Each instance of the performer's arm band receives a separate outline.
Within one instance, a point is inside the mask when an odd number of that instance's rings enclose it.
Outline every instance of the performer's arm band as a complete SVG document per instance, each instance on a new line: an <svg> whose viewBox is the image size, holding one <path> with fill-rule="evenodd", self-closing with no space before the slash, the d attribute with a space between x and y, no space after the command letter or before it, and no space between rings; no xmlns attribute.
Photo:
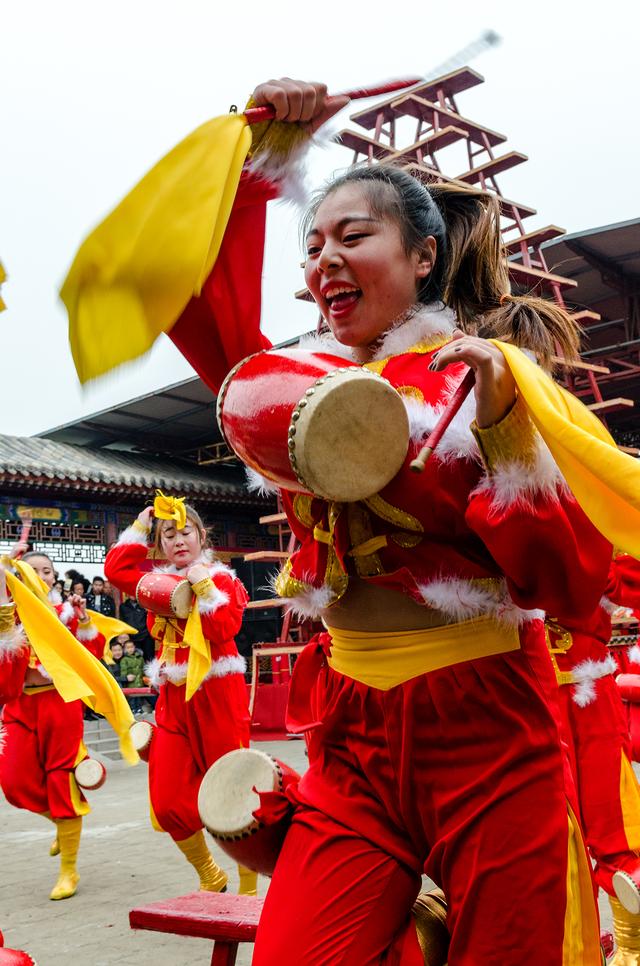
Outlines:
<svg viewBox="0 0 640 966"><path fill-rule="evenodd" d="M0 605L0 632L5 632L12 629L15 623L15 616L16 610L14 601L6 604Z"/></svg>
<svg viewBox="0 0 640 966"><path fill-rule="evenodd" d="M514 405L502 420L491 426L480 429L475 421L471 424L471 429L477 441L489 475L498 469L515 462L531 466L535 465L537 453L537 431L529 416L528 409L519 395Z"/></svg>
<svg viewBox="0 0 640 966"><path fill-rule="evenodd" d="M148 527L143 524L136 518L131 525L132 528L141 533L148 536L150 532L150 527Z"/></svg>
<svg viewBox="0 0 640 966"><path fill-rule="evenodd" d="M192 585L192 592L198 597L210 597L216 590L215 585L210 576L207 576L196 583Z"/></svg>

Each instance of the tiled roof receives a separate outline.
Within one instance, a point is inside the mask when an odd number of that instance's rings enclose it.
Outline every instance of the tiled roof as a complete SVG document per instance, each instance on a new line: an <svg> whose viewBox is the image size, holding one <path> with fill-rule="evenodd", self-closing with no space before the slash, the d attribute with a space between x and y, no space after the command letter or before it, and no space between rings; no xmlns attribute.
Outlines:
<svg viewBox="0 0 640 966"><path fill-rule="evenodd" d="M171 458L165 459L144 454L102 449L93 449L57 442L43 438L0 435L0 483L32 485L37 482L40 487L56 489L95 489L102 492L130 490L141 492L153 492L156 486L171 494L197 494L200 498L236 500L247 503L262 502L246 491L243 471L236 466L225 464L203 468Z"/></svg>

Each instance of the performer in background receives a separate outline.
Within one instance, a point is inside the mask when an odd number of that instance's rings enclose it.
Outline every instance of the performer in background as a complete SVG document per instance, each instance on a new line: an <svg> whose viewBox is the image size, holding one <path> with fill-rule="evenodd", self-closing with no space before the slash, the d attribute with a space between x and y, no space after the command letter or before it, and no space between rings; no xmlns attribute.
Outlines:
<svg viewBox="0 0 640 966"><path fill-rule="evenodd" d="M575 775L586 842L594 860L596 882L608 894L612 910L617 951L612 962L616 966L640 966L640 788L631 763L631 743L616 678L618 666L608 647L611 636L611 616L619 607L636 608L640 605L640 563L629 555L617 554L611 563L606 590L593 614L579 623L568 620L561 624L548 618L546 622L547 638L561 692L561 706Z"/></svg>
<svg viewBox="0 0 640 966"><path fill-rule="evenodd" d="M65 702L26 636L19 622L21 615L7 591L5 566L0 562L0 705L5 704L2 717L4 747L0 746L0 785L10 804L41 814L56 825L56 836L50 850L52 856L60 854L60 873L50 896L54 901L74 896L79 880L76 864L82 828L82 816L90 812L90 806L76 783L74 768L89 755L83 741L83 705L81 700ZM55 577L53 564L47 554L32 552L22 556L22 563L27 564L50 591L49 600L59 619L96 659L102 658L106 640L87 614L84 599L73 595L63 604L53 588ZM11 557L19 555L25 548L18 544L12 549Z"/></svg>
<svg viewBox="0 0 640 966"><path fill-rule="evenodd" d="M152 547L149 541L155 511L155 552L169 564L155 568L157 572L184 575L191 584L195 599L189 619L157 617L149 613L149 627L159 650L158 657L146 667L146 674L160 693L156 707L156 728L149 750L149 781L152 823L157 830L168 832L199 875L201 890L225 891L228 875L217 866L206 845L197 806L200 781L209 766L228 751L249 745L249 722L244 659L238 655L234 637L239 631L247 599L246 591L231 569L216 559L208 546L206 530L198 513L180 498L157 496L154 506L145 508L106 556L105 573L112 584L133 598L140 579L149 570L143 566ZM256 894L256 874L239 866L240 893Z"/></svg>

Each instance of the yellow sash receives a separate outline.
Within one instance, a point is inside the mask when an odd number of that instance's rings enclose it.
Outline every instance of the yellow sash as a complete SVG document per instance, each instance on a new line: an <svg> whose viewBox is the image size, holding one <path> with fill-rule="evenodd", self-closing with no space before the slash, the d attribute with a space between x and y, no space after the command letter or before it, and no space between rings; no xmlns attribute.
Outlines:
<svg viewBox="0 0 640 966"><path fill-rule="evenodd" d="M131 741L128 730L135 719L120 688L114 678L100 663L71 633L61 622L52 608L11 572L6 571L6 580L17 609L18 615L33 649L50 676L56 689L67 703L80 698L92 709L105 716L119 737L121 753L126 760L133 764L139 760ZM28 566L22 563L18 569Z"/></svg>
<svg viewBox="0 0 640 966"><path fill-rule="evenodd" d="M338 629L326 627L332 639L331 650L328 662L333 669L368 686L383 690L387 690L425 673L462 662L517 650L521 647L517 627L500 624L490 617L481 617L459 623L426 629L380 633Z"/></svg>
<svg viewBox="0 0 640 966"><path fill-rule="evenodd" d="M203 635L200 612L195 601L188 617L182 641L178 641L175 627L171 621L163 617L157 617L154 626L154 636L164 629L162 640L163 648L190 647L186 669L186 700L190 700L194 693L200 686L211 666L211 658L210 643ZM165 663L173 663L174 659L173 654L164 657Z"/></svg>
<svg viewBox="0 0 640 966"><path fill-rule="evenodd" d="M597 529L615 546L635 557L640 557L640 465L637 460L617 449L615 442L599 419L574 396L557 384L518 348L497 340L491 340L503 353L532 419L550 450L574 497Z"/></svg>

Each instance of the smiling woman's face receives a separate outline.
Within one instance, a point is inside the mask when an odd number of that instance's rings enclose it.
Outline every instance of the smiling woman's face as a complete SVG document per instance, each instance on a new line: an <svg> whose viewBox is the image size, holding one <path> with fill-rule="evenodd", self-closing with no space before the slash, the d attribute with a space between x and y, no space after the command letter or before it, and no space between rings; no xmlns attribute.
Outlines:
<svg viewBox="0 0 640 966"><path fill-rule="evenodd" d="M415 303L419 283L431 270L435 254L435 243L432 238L425 239L425 250L406 253L399 226L393 218L373 215L364 189L356 184L347 184L329 193L319 206L306 240L305 282L338 341L361 350L363 361L370 353L369 349L389 326Z"/></svg>
<svg viewBox="0 0 640 966"><path fill-rule="evenodd" d="M197 561L201 555L204 535L189 518L188 518L184 529L177 529L175 522L171 520L167 520L160 523L161 528L160 543L163 554L168 561L179 569L185 569Z"/></svg>

